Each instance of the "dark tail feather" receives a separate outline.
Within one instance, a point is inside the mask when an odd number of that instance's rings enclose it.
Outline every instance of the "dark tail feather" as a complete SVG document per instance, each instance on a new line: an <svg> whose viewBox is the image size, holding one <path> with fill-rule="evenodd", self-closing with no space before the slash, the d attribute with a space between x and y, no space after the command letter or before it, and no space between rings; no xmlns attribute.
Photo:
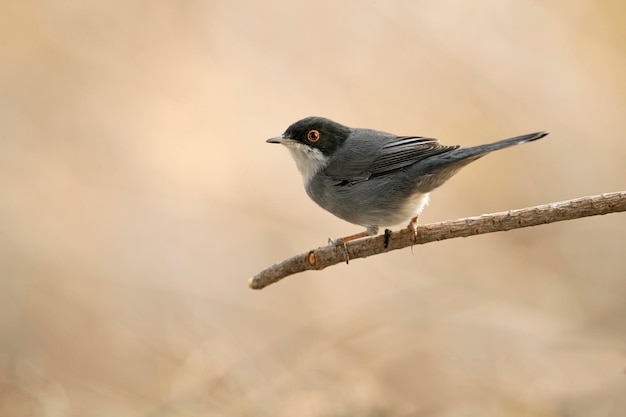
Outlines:
<svg viewBox="0 0 626 417"><path fill-rule="evenodd" d="M540 139L548 135L548 132L537 132L503 140L489 144L465 148L458 148L445 153L428 158L423 163L415 164L421 169L414 175L424 175L429 174L418 186L418 190L425 192L429 192L443 184L459 170L468 164L491 152L512 146Z"/></svg>
<svg viewBox="0 0 626 417"><path fill-rule="evenodd" d="M499 141L491 144L483 145L476 146L468 149L476 149L480 152L488 153L497 150L516 145L534 141L545 137L549 133L544 131L520 136Z"/></svg>
<svg viewBox="0 0 626 417"><path fill-rule="evenodd" d="M545 137L549 133L544 131L515 137L488 144L475 146L466 148L459 148L447 154L446 157L450 163L458 162L462 162L461 165L465 165L491 152L512 146L534 141Z"/></svg>

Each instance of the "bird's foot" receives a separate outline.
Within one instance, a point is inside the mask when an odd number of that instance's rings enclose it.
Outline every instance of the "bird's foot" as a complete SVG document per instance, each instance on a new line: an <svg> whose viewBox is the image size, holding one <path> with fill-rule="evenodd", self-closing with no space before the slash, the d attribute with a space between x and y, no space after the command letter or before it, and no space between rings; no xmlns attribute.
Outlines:
<svg viewBox="0 0 626 417"><path fill-rule="evenodd" d="M335 239L331 238L328 239L328 244L337 247L342 247L346 258L346 263L350 262L349 261L349 255L346 244L351 241L370 236L377 234L378 230L378 226L372 226L367 228L367 230L359 233L340 238Z"/></svg>
<svg viewBox="0 0 626 417"><path fill-rule="evenodd" d="M413 231L414 239L414 244L417 240L418 220L419 215L416 215L416 216L412 218L407 226L407 228Z"/></svg>
<svg viewBox="0 0 626 417"><path fill-rule="evenodd" d="M336 246L334 247L339 248L341 247L347 264L349 263L349 254L346 243L347 242L346 238L340 238L334 239L329 237L328 240L328 244L331 245Z"/></svg>
<svg viewBox="0 0 626 417"><path fill-rule="evenodd" d="M384 248L388 248L389 240L391 236L392 232L390 229L385 229L384 234Z"/></svg>
<svg viewBox="0 0 626 417"><path fill-rule="evenodd" d="M359 233L336 239L330 238L328 240L329 245L339 246L344 245L348 242L373 235L368 231L370 230L367 230Z"/></svg>

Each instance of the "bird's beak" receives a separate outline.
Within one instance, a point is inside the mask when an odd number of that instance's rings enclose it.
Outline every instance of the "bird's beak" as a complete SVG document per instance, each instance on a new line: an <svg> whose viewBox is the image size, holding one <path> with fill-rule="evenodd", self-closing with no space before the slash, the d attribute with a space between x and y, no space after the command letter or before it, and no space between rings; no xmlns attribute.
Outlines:
<svg viewBox="0 0 626 417"><path fill-rule="evenodd" d="M277 137L273 137L266 140L267 143L282 143L284 140L283 136L275 136Z"/></svg>
<svg viewBox="0 0 626 417"><path fill-rule="evenodd" d="M278 137L273 137L269 139L266 140L267 143L276 143L280 144L287 145L294 142L297 142L292 139L286 138L283 136L276 136Z"/></svg>

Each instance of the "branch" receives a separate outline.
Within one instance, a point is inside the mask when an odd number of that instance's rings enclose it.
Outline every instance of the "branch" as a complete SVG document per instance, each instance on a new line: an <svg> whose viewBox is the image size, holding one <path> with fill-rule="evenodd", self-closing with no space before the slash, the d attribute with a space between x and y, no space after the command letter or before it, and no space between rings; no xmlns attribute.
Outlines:
<svg viewBox="0 0 626 417"><path fill-rule="evenodd" d="M532 207L430 224L419 226L416 234L409 228L394 232L387 238L387 246L385 242L386 236L381 235L354 241L338 247L331 245L308 251L267 268L249 280L248 284L251 289L261 289L290 275L309 270L319 270L342 262L388 252L417 244L423 244L436 241L528 227L585 217L626 211L626 191L621 191Z"/></svg>

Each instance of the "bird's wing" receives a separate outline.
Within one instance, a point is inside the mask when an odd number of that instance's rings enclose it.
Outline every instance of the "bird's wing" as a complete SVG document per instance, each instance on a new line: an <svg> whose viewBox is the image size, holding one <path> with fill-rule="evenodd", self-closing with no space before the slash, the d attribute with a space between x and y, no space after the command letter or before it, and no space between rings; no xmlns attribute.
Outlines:
<svg viewBox="0 0 626 417"><path fill-rule="evenodd" d="M413 164L419 161L438 154L445 153L458 148L458 145L452 146L441 145L437 139L420 137L402 136L387 142L382 148L378 156L372 163L369 169L371 176L383 175L391 171L397 170Z"/></svg>
<svg viewBox="0 0 626 417"><path fill-rule="evenodd" d="M359 144L350 143L340 149L333 159L332 163L326 168L326 174L339 181L348 183L367 179L401 169L431 156L447 152L459 147L440 145L437 139L411 136L398 136L371 131L363 131L351 140L358 140Z"/></svg>

